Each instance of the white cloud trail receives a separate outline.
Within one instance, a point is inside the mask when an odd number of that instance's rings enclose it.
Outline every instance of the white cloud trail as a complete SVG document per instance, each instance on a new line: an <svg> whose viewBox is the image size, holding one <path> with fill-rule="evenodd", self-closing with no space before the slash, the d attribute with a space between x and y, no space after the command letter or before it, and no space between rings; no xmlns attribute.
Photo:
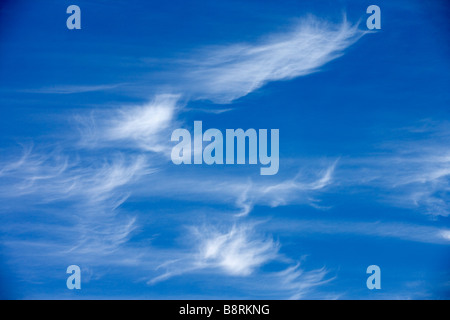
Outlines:
<svg viewBox="0 0 450 320"><path fill-rule="evenodd" d="M229 103L256 90L269 82L292 79L296 77L303 76L316 72L325 64L341 56L345 50L359 39L364 33L346 20L339 24L332 24L311 16L303 20L289 32L285 33L275 34L256 44L238 44L215 48L210 50L205 50L200 57L195 57L187 76L192 90L198 94L199 98L209 99L219 103Z"/></svg>

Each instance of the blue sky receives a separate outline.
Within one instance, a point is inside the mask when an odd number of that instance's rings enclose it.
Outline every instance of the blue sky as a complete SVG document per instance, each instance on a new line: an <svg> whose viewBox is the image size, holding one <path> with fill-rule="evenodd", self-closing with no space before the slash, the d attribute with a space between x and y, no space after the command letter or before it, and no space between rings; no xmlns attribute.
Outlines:
<svg viewBox="0 0 450 320"><path fill-rule="evenodd" d="M3 1L0 7L0 200L0 297L11 299L77 299L82 298L195 299L448 299L450 294L450 219L450 96L448 4L444 1L288 1L76 1ZM195 120L201 120L205 129L280 129L280 171L274 176L260 176L259 165L174 165L170 159L172 130L180 128L191 130ZM374 32L366 30L366 8L373 3L381 7L382 29ZM66 267L73 264L81 266L82 290L66 289ZM81 7L81 30L66 29L66 8L73 3ZM376 264L381 268L381 290L366 289L366 267Z"/></svg>

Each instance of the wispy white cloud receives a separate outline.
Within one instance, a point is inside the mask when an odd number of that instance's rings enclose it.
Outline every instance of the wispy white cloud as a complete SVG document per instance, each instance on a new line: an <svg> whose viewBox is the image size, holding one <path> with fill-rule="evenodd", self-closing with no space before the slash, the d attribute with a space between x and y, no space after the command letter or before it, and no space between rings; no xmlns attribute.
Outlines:
<svg viewBox="0 0 450 320"><path fill-rule="evenodd" d="M343 54L344 50L358 40L363 34L356 25L352 25L345 19L341 24L335 25L311 16L302 20L291 32L275 34L256 44L235 44L206 50L192 61L187 77L189 89L197 94L199 98L208 99L221 103L228 103L251 92L272 81L286 80L316 72L325 64L337 58Z"/></svg>
<svg viewBox="0 0 450 320"><path fill-rule="evenodd" d="M335 278L327 278L328 272L325 268L322 268L306 272L300 268L300 264L297 264L277 273L276 276L280 279L280 283L283 290L289 292L291 300L298 300L303 298L309 293L311 289L325 284L333 280Z"/></svg>
<svg viewBox="0 0 450 320"><path fill-rule="evenodd" d="M450 230L442 227L433 226L408 223L404 222L380 221L367 222L338 220L339 221L315 220L296 219L294 220L286 220L280 218L271 222L267 230L273 232L293 233L301 237L306 237L315 233L320 234L337 235L348 234L362 236L387 238L424 243L438 244L443 245L450 245Z"/></svg>
<svg viewBox="0 0 450 320"><path fill-rule="evenodd" d="M158 267L156 271L164 271L147 282L152 285L158 282L166 280L172 277L187 274L198 274L208 272L220 273L222 277L228 277L230 282L239 277L241 286L246 287L248 291L258 290L258 296L269 297L275 296L293 299L300 299L312 289L334 280L328 277L329 272L324 268L308 271L303 270L298 262L293 264L291 260L284 257L279 251L281 246L279 242L274 241L272 237L262 235L256 231L258 223L252 223L240 221L228 227L217 228L213 225L205 225L190 228L191 232L191 240L195 251L182 254L177 253L178 258L170 259ZM283 271L261 272L261 266L275 261L289 265Z"/></svg>
<svg viewBox="0 0 450 320"><path fill-rule="evenodd" d="M302 177L302 171L298 173L295 177L286 181L276 184L264 186L260 189L261 197L269 201L270 205L274 207L287 204L292 199L298 198L300 194L308 200L304 202L314 205L316 201L312 198L314 192L319 192L332 184L333 180L333 176L338 160L336 160L327 167L323 169L312 172L313 178ZM311 176L311 172L308 174Z"/></svg>
<svg viewBox="0 0 450 320"><path fill-rule="evenodd" d="M150 192L162 198L168 197L172 199L201 201L207 204L219 204L234 205L237 211L235 215L239 217L247 216L253 209L255 205L274 207L296 204L302 204L324 209L327 207L321 205L320 196L331 188L334 182L334 174L338 161L336 160L321 167L309 166L300 169L294 177L290 178L273 177L269 180L259 176L248 177L237 174L227 174L222 171L217 171L214 176L197 172L192 173L187 170L185 175L176 179L165 179L156 185L144 185L143 190L135 189L138 196L142 196L146 193Z"/></svg>
<svg viewBox="0 0 450 320"><path fill-rule="evenodd" d="M67 156L60 150L52 150L48 154L43 150L33 150L29 147L19 161L5 165L1 177L2 181L0 192L4 208L20 211L24 210L32 212L44 208L45 216L37 219L36 224L49 224L48 229L40 240L43 246L47 245L63 255L65 251L73 254L90 253L94 256L105 255L118 249L129 237L136 227L136 218L130 215L118 215L118 208L127 198L129 191L123 187L154 171L143 156L128 156L118 153L106 160L88 156L81 160L78 156ZM8 231L8 237L3 240L8 243L15 243L13 239L21 229ZM50 239L58 239L59 249ZM26 219L25 215L16 217L19 221ZM63 225L54 223L55 221L64 221ZM64 205L64 210L57 209L59 205Z"/></svg>
<svg viewBox="0 0 450 320"><path fill-rule="evenodd" d="M123 85L124 84L109 84L107 85L62 85L52 86L35 89L20 90L23 92L33 93L54 94L71 94L91 92L101 91L105 91L115 89Z"/></svg>
<svg viewBox="0 0 450 320"><path fill-rule="evenodd" d="M176 95L165 94L156 96L153 101L143 106L120 110L118 114L107 121L103 138L110 141L121 140L126 140L134 143L138 143L144 149L156 151L162 151L168 143L167 139L161 139L161 133L167 130L173 122L176 110L176 105L180 96Z"/></svg>
<svg viewBox="0 0 450 320"><path fill-rule="evenodd" d="M379 153L343 160L340 170L337 174L337 178L344 187L355 187L368 186L376 189L381 200L399 207L415 208L423 213L435 216L448 216L450 212L450 151L449 147L450 139L450 131L447 123L439 123L426 121L427 127L421 126L401 130L406 139L386 142L378 147Z"/></svg>
<svg viewBox="0 0 450 320"><path fill-rule="evenodd" d="M178 123L176 117L181 107L179 104L180 95L168 94L155 95L154 99L140 106L125 106L117 110L118 109L97 112L88 116L77 116L76 118L82 138L80 142L80 146L93 148L104 147L112 147L124 149L131 148L147 151L170 154L169 150L170 146L170 130L174 128Z"/></svg>
<svg viewBox="0 0 450 320"><path fill-rule="evenodd" d="M217 267L223 270L226 274L246 276L252 273L254 269L275 258L277 255L279 245L271 239L260 238L256 235L252 226L243 224L241 225L233 225L230 230L223 232L216 230L210 226L201 228L195 228L194 233L199 243L199 252L196 256L196 260L195 264L201 268L206 267Z"/></svg>
<svg viewBox="0 0 450 320"><path fill-rule="evenodd" d="M164 273L150 280L150 284L165 280L173 276L191 272L198 272L205 269L210 270L215 270L226 275L237 276L247 276L251 274L259 267L277 258L278 254L279 244L269 237L265 237L260 235L256 232L253 224L243 223L235 224L230 227L221 227L219 231L214 225L193 226L189 228L190 232L190 242L192 243L191 252L177 253L178 258L171 259L159 266L157 269L166 269Z"/></svg>
<svg viewBox="0 0 450 320"><path fill-rule="evenodd" d="M91 158L81 159L77 156L68 156L58 149L50 150L32 151L32 147L28 147L19 161L5 164L0 176L6 184L2 184L0 195L6 198L15 198L28 195L33 196L38 196L39 202L59 201L68 197L88 199L91 203L114 199L115 191L140 176L152 173L154 170L150 168L144 156L126 156L121 153L117 153L108 160Z"/></svg>

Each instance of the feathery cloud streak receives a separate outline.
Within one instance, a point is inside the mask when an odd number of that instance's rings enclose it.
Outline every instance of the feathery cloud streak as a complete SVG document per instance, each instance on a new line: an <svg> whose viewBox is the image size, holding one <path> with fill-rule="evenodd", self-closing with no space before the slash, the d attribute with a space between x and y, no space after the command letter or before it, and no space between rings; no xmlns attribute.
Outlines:
<svg viewBox="0 0 450 320"><path fill-rule="evenodd" d="M340 25L334 25L314 17L310 17L300 22L291 32L273 35L266 40L256 44L237 44L205 51L191 63L187 78L191 85L190 89L194 91L200 99L209 99L218 103L229 103L238 98L246 95L267 83L273 81L287 80L317 72L320 67L342 55L344 50L354 43L364 34L356 25L351 25L346 19Z"/></svg>
<svg viewBox="0 0 450 320"><path fill-rule="evenodd" d="M337 175L342 185L347 187L364 186L369 186L377 189L380 197L386 202L401 207L418 209L423 213L435 216L448 216L450 212L450 150L449 146L450 140L450 131L447 122L433 122L431 129L424 130L410 127L406 133L409 139L405 141L397 140L383 143L378 153L374 155L356 157L342 161L342 165Z"/></svg>

